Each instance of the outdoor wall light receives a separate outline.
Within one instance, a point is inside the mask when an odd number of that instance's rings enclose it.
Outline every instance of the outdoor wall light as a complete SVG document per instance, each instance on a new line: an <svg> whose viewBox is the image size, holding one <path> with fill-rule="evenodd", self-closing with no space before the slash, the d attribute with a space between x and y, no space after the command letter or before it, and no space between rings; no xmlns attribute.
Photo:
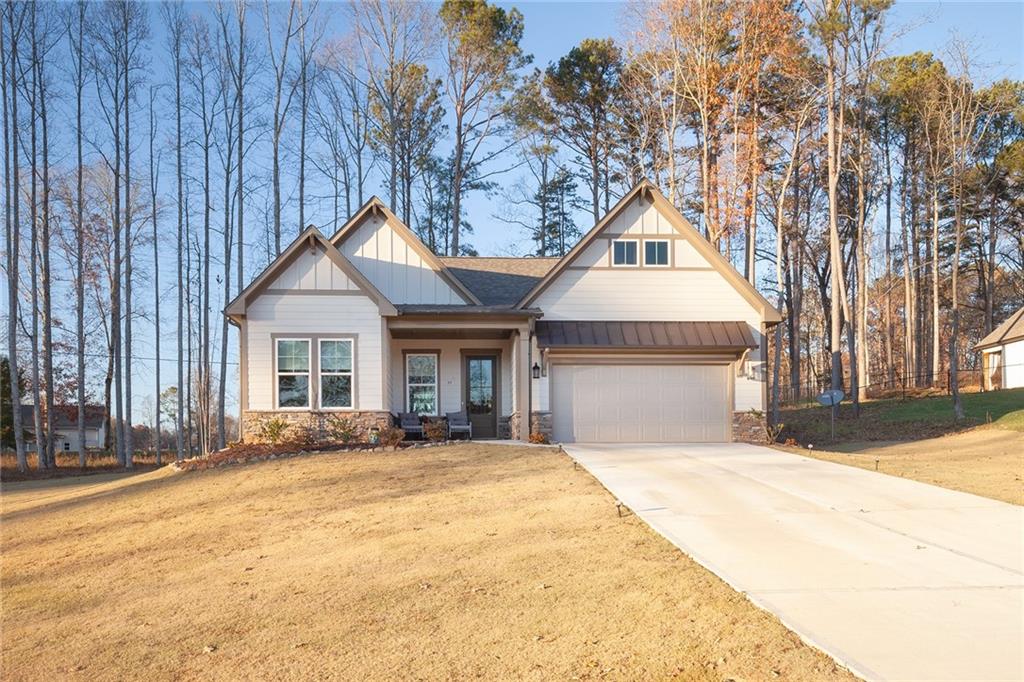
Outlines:
<svg viewBox="0 0 1024 682"><path fill-rule="evenodd" d="M539 365L535 362L532 367L532 375L534 379L539 379L541 374L541 369Z"/></svg>

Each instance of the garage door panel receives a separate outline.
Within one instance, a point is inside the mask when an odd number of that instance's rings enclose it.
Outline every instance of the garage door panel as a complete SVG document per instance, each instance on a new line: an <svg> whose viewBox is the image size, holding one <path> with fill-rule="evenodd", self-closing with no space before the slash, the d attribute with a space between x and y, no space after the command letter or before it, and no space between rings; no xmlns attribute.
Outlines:
<svg viewBox="0 0 1024 682"><path fill-rule="evenodd" d="M728 408L728 373L726 365L566 365L556 364L553 369L552 384L554 434L556 439L565 442L720 442L728 440L730 414Z"/></svg>

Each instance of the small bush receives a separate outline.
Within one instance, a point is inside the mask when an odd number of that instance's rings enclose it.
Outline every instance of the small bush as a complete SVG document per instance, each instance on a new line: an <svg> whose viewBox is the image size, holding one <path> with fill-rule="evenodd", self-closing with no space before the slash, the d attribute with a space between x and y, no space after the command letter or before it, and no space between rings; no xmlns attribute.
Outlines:
<svg viewBox="0 0 1024 682"><path fill-rule="evenodd" d="M358 425L350 418L339 416L333 416L328 419L327 429L328 433L333 439L346 444L355 442L359 439L360 433Z"/></svg>
<svg viewBox="0 0 1024 682"><path fill-rule="evenodd" d="M297 429L297 442L307 447L313 447L319 444L323 441L323 426L320 418L316 415L311 415L305 425Z"/></svg>
<svg viewBox="0 0 1024 682"><path fill-rule="evenodd" d="M287 421L280 417L274 417L263 420L259 428L259 434L261 439L271 444L279 444L283 439L289 427Z"/></svg>
<svg viewBox="0 0 1024 682"><path fill-rule="evenodd" d="M404 439L406 435L405 431L399 428L392 426L381 429L379 436L379 441L381 445L388 447L397 447Z"/></svg>
<svg viewBox="0 0 1024 682"><path fill-rule="evenodd" d="M785 427L785 423L781 423L771 425L766 424L765 428L766 434L766 443L771 444L777 442L778 438Z"/></svg>
<svg viewBox="0 0 1024 682"><path fill-rule="evenodd" d="M529 442L535 444L549 444L549 439L547 434L535 431L530 434L529 438Z"/></svg>
<svg viewBox="0 0 1024 682"><path fill-rule="evenodd" d="M431 442L439 442L445 440L447 437L447 426L446 422L440 419L435 420L428 420L424 425L424 434Z"/></svg>
<svg viewBox="0 0 1024 682"><path fill-rule="evenodd" d="M792 438L787 438L784 444L787 446L794 447L798 445L796 439Z"/></svg>

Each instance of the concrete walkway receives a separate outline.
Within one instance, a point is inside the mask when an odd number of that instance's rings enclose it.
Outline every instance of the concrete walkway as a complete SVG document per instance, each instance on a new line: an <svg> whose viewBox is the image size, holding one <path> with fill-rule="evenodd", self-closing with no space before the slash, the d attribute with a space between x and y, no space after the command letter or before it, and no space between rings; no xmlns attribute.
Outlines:
<svg viewBox="0 0 1024 682"><path fill-rule="evenodd" d="M903 479L744 444L642 445L571 445L563 448L626 505L679 548L780 619L788 627L858 675L871 680L1024 680L1024 508Z"/></svg>

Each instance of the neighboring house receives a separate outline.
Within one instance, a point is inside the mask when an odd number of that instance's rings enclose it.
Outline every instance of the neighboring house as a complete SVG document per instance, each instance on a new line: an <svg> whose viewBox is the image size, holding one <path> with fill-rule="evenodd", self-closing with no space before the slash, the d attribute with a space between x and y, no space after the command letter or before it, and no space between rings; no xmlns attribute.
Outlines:
<svg viewBox="0 0 1024 682"><path fill-rule="evenodd" d="M437 258L379 199L373 198L329 239L310 226L226 308L225 313L240 330L242 434L245 440L259 439L260 425L273 416L301 425L329 413L344 415L366 427L391 423L391 414L408 411L431 416L468 409L475 437L527 439L531 430L548 433L557 441L649 442L750 440L764 436L753 410L764 411L766 403L766 329L780 321L780 315L652 185L645 181L630 191L564 258Z"/></svg>
<svg viewBox="0 0 1024 682"><path fill-rule="evenodd" d="M974 348L982 353L982 366L983 390L995 390L1009 388L1024 387L1024 307L1022 307L980 341Z"/></svg>
<svg viewBox="0 0 1024 682"><path fill-rule="evenodd" d="M54 447L56 451L78 452L78 405L54 405ZM100 405L85 405L85 449L98 449L103 447L107 426L104 407ZM34 427L33 405L21 405L22 417L24 427L31 435ZM28 449L35 451L35 437L33 433L27 444ZM44 415L44 429L46 424Z"/></svg>

